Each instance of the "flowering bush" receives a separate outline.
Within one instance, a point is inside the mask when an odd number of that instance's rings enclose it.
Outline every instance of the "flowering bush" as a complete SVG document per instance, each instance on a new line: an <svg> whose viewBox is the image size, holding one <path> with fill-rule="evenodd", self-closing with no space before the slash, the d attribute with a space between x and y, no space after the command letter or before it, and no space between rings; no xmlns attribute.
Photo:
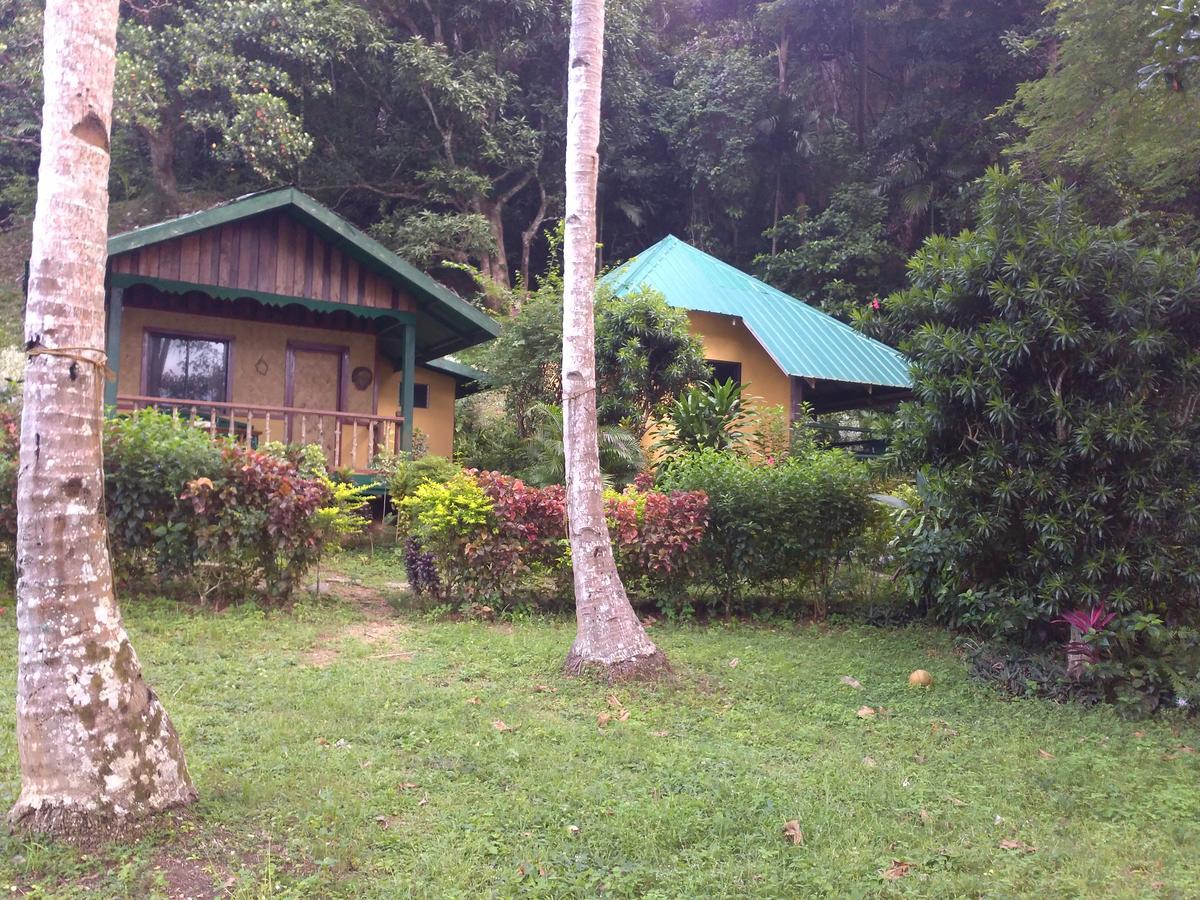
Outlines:
<svg viewBox="0 0 1200 900"><path fill-rule="evenodd" d="M561 484L538 489L506 474L468 470L442 483L426 482L400 504L411 537L405 553L410 583L417 592L428 592L443 600L507 600L537 577L550 577L561 590L570 563L566 536L565 491ZM625 493L606 495L606 509L617 561L628 586L643 591L677 588L693 569L695 552L707 521L704 495L691 493L667 495L628 488Z"/></svg>

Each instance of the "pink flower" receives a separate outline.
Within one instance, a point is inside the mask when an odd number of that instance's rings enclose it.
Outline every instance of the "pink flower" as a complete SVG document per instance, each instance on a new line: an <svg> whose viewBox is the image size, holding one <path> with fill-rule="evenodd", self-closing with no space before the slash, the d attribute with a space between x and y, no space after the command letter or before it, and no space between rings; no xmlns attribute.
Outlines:
<svg viewBox="0 0 1200 900"><path fill-rule="evenodd" d="M872 307L875 311L881 309L881 303L877 295L872 300Z"/></svg>

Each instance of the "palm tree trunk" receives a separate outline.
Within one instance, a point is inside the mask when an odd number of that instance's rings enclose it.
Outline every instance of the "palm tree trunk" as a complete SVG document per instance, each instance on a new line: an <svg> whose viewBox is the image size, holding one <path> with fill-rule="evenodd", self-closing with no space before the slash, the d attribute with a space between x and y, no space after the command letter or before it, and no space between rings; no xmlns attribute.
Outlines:
<svg viewBox="0 0 1200 900"><path fill-rule="evenodd" d="M577 612L577 636L564 665L569 675L594 667L611 679L654 675L666 669L666 658L647 636L628 599L615 564L603 506L597 432L594 327L596 205L604 14L604 0L573 0L569 55L564 258L563 398L568 524Z"/></svg>
<svg viewBox="0 0 1200 900"><path fill-rule="evenodd" d="M145 683L114 598L107 543L101 441L101 405L104 382L104 283L108 205L109 145L118 0L49 0L45 14L45 101L25 330L30 357L25 380L18 486L17 587L18 654L17 735L23 788L8 818L15 827L63 835L105 836L155 812L191 802L196 797L177 736L157 697Z"/></svg>

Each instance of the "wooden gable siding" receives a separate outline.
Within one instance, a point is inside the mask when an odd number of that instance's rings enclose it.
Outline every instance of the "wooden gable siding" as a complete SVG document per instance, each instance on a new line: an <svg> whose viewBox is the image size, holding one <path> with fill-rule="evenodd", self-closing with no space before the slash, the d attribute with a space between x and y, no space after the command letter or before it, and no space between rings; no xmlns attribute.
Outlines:
<svg viewBox="0 0 1200 900"><path fill-rule="evenodd" d="M271 212L156 243L111 258L111 272L202 285L207 285L369 307L407 311L416 309L411 299L395 285L284 214Z"/></svg>

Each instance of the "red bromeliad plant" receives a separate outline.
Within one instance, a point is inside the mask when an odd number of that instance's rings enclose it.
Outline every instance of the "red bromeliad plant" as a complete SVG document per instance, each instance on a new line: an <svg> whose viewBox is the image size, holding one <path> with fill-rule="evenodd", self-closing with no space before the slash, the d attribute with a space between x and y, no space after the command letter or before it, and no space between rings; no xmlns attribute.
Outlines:
<svg viewBox="0 0 1200 900"><path fill-rule="evenodd" d="M1082 674L1084 665L1094 663L1099 659L1098 649L1086 640L1087 635L1104 630L1116 617L1115 613L1108 612L1103 603L1098 607L1089 609L1064 612L1061 617L1052 621L1067 624L1071 629L1071 638L1065 645L1067 656L1067 672L1072 677L1078 677Z"/></svg>

